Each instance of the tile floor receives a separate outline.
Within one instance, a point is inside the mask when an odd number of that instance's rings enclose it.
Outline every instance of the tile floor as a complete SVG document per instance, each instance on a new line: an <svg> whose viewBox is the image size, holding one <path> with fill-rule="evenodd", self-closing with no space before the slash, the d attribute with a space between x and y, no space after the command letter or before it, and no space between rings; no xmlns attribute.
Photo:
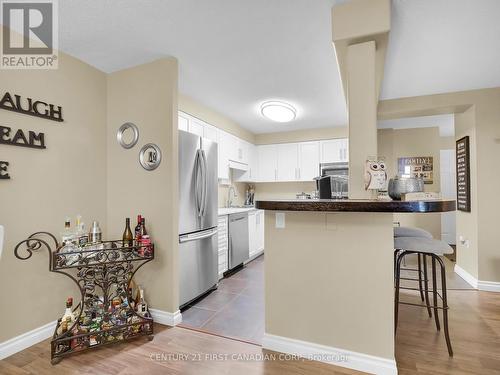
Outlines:
<svg viewBox="0 0 500 375"><path fill-rule="evenodd" d="M198 329L219 335L238 339L261 345L264 332L264 256L262 255L251 262L238 272L231 276L220 281L218 289L182 312L183 322L181 326Z"/></svg>

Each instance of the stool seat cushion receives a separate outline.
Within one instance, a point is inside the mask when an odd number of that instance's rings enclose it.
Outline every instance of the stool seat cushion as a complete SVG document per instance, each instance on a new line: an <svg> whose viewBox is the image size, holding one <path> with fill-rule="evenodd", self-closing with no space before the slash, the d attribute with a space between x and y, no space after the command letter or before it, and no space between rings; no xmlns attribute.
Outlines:
<svg viewBox="0 0 500 375"><path fill-rule="evenodd" d="M434 237L429 232L420 228L412 227L408 227L403 226L399 227L394 227L394 237L420 237L432 239Z"/></svg>
<svg viewBox="0 0 500 375"><path fill-rule="evenodd" d="M394 248L400 250L404 250L425 253L440 255L447 254L452 254L453 250L448 244L440 240L418 237L395 237L394 240Z"/></svg>

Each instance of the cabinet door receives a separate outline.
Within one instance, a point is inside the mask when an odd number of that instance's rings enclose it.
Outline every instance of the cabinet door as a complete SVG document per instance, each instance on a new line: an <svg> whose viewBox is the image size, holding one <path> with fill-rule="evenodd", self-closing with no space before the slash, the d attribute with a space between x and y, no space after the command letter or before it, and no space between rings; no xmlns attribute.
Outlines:
<svg viewBox="0 0 500 375"><path fill-rule="evenodd" d="M191 116L188 127L188 131L193 134L195 134L201 137L205 136L204 135L203 133L204 129L204 125L203 122L200 121L192 117Z"/></svg>
<svg viewBox="0 0 500 375"><path fill-rule="evenodd" d="M342 140L343 156L343 160L341 161L348 162L349 160L349 143L347 138L346 138Z"/></svg>
<svg viewBox="0 0 500 375"><path fill-rule="evenodd" d="M264 145L260 146L257 146L258 158L259 181L264 182L272 182L276 181L277 167L277 149L276 145Z"/></svg>
<svg viewBox="0 0 500 375"><path fill-rule="evenodd" d="M298 179L298 144L291 143L289 144L281 144L277 145L278 164L277 167L277 181L294 181Z"/></svg>
<svg viewBox="0 0 500 375"><path fill-rule="evenodd" d="M342 139L334 139L330 140L320 141L321 155L321 163L339 162L343 161L343 144Z"/></svg>
<svg viewBox="0 0 500 375"><path fill-rule="evenodd" d="M257 238L256 251L258 252L263 251L265 246L264 241L265 234L264 230L265 226L264 217L264 210L258 210L256 216Z"/></svg>
<svg viewBox="0 0 500 375"><path fill-rule="evenodd" d="M218 136L218 179L229 180L229 153L230 143L229 134L221 130L217 130Z"/></svg>
<svg viewBox="0 0 500 375"><path fill-rule="evenodd" d="M257 172L258 168L257 167L258 162L257 155L257 147L252 144L247 143L248 149L247 153L248 157L248 170L244 172L241 176L236 177L236 181L243 182L256 182L258 177Z"/></svg>
<svg viewBox="0 0 500 375"><path fill-rule="evenodd" d="M249 255L250 257L257 253L257 244L258 240L257 235L257 220L256 222L257 212L255 211L250 211L248 214L249 239Z"/></svg>
<svg viewBox="0 0 500 375"><path fill-rule="evenodd" d="M180 130L187 131L185 132L189 131L188 128L188 123L189 121L187 117L182 115L183 114L179 113L178 118L178 129Z"/></svg>
<svg viewBox="0 0 500 375"><path fill-rule="evenodd" d="M304 142L299 144L299 159L298 180L305 181L312 181L314 178L319 176L319 162L320 158L319 153L319 142Z"/></svg>
<svg viewBox="0 0 500 375"><path fill-rule="evenodd" d="M218 221L218 267L219 279L222 278L222 273L228 270L228 215L219 216Z"/></svg>
<svg viewBox="0 0 500 375"><path fill-rule="evenodd" d="M240 139L238 139L238 161L242 163L247 164L249 163L249 158L250 144L247 142Z"/></svg>
<svg viewBox="0 0 500 375"><path fill-rule="evenodd" d="M218 142L217 132L217 128L209 124L207 124L205 123L203 127L203 137L215 142Z"/></svg>

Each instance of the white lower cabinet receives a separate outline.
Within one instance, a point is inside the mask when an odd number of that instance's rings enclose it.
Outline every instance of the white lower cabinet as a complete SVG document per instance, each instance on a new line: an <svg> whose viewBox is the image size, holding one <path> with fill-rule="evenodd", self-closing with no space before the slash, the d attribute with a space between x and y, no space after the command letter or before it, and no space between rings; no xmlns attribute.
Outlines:
<svg viewBox="0 0 500 375"><path fill-rule="evenodd" d="M265 245L264 239L265 233L265 223L264 219L265 215L264 216L265 212L264 210L257 210L256 213L256 239L257 245L256 243L257 252L259 252L264 251Z"/></svg>
<svg viewBox="0 0 500 375"><path fill-rule="evenodd" d="M248 214L249 239L249 256L250 258L257 253L257 226L256 221L257 211L250 211Z"/></svg>
<svg viewBox="0 0 500 375"><path fill-rule="evenodd" d="M223 278L223 273L228 270L228 215L218 216L218 269L219 279Z"/></svg>
<svg viewBox="0 0 500 375"><path fill-rule="evenodd" d="M264 210L255 210L249 212L248 216L249 234L249 256L250 258L254 257L260 253L264 250Z"/></svg>

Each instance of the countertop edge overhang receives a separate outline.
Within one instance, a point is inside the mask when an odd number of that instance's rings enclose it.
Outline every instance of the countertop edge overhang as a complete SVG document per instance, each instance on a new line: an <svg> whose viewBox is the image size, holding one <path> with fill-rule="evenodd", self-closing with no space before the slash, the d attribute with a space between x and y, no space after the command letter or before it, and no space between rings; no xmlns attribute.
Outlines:
<svg viewBox="0 0 500 375"><path fill-rule="evenodd" d="M255 206L258 209L276 211L322 212L369 212L392 213L432 213L456 211L456 200L450 200L407 201L389 201L367 200L257 200Z"/></svg>

